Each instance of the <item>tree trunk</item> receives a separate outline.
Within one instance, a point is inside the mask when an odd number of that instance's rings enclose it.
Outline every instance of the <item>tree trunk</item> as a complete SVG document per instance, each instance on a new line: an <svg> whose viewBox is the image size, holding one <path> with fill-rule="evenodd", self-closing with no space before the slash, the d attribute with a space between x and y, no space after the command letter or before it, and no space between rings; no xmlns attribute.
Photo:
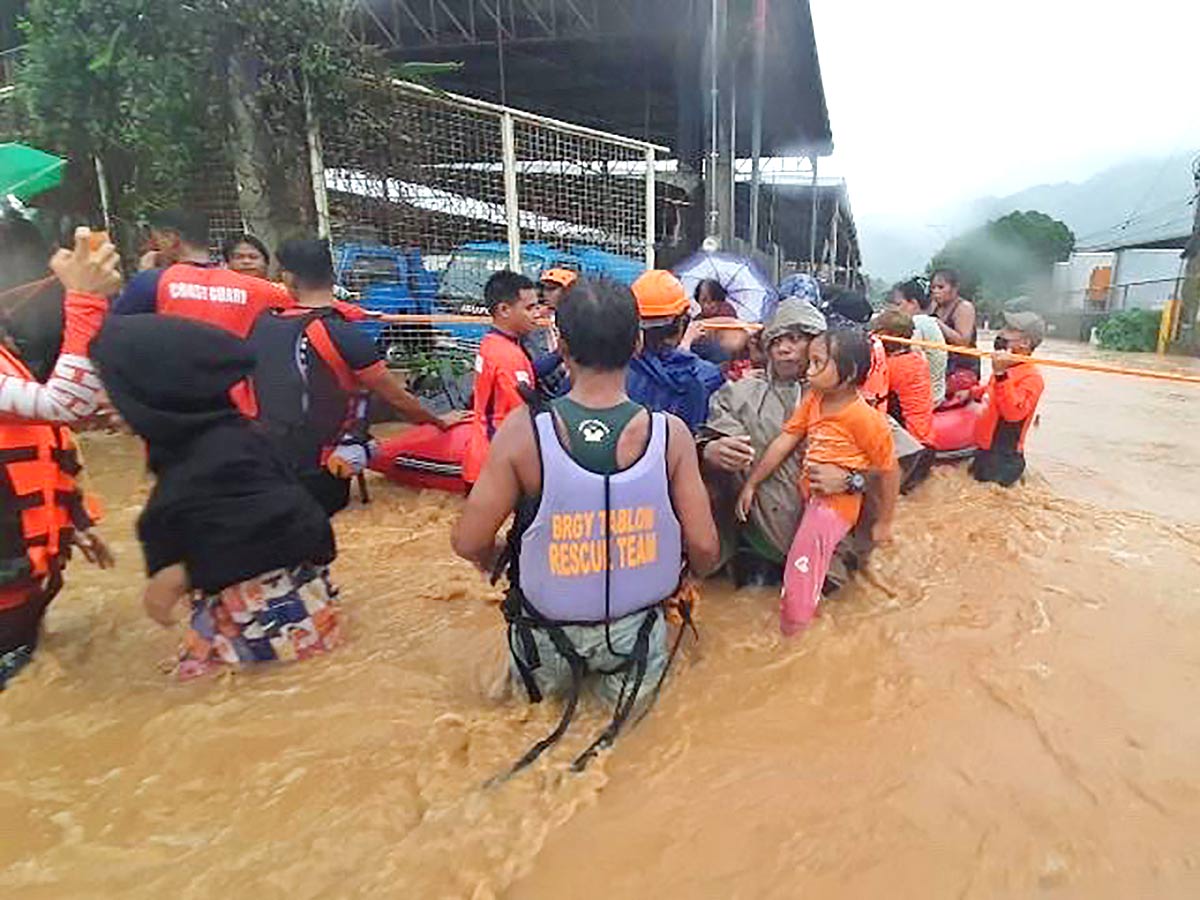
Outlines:
<svg viewBox="0 0 1200 900"><path fill-rule="evenodd" d="M258 61L235 50L228 58L228 84L231 119L231 159L237 186L239 207L247 229L275 250L282 240L313 223L312 196L305 160L303 133L296 135L285 153L278 153L272 137L265 126L259 88Z"/></svg>

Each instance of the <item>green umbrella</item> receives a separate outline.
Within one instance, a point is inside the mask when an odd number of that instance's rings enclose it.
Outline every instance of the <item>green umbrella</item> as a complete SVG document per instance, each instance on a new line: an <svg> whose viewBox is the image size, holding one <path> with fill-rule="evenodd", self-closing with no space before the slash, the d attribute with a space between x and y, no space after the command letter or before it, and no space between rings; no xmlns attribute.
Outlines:
<svg viewBox="0 0 1200 900"><path fill-rule="evenodd" d="M0 143L0 199L11 194L23 201L27 201L34 196L59 185L66 160L20 143Z"/></svg>

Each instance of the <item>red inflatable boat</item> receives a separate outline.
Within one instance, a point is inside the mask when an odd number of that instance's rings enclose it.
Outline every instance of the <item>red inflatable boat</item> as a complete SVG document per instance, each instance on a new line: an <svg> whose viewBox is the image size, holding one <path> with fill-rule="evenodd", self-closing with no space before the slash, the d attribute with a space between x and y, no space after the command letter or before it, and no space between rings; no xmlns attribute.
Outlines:
<svg viewBox="0 0 1200 900"><path fill-rule="evenodd" d="M470 432L470 422L464 422L444 431L432 425L413 426L395 437L379 442L369 466L395 483L414 488L431 488L465 495L467 486L462 477L462 464Z"/></svg>
<svg viewBox="0 0 1200 900"><path fill-rule="evenodd" d="M976 425L984 407L983 403L974 401L951 409L934 411L933 417L932 446L937 452L940 459L953 459L970 454L975 450L975 437Z"/></svg>

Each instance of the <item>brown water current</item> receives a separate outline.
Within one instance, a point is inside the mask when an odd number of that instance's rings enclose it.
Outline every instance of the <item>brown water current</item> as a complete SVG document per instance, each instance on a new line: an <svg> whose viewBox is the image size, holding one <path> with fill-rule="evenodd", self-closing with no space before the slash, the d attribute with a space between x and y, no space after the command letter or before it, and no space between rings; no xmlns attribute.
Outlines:
<svg viewBox="0 0 1200 900"><path fill-rule="evenodd" d="M1200 651L1200 387L1046 370L1047 396L1029 444L1032 475L1018 490L976 486L961 469L943 469L899 508L897 538L800 640L778 636L775 593L706 586L698 643L689 642L656 709L581 776L567 774L566 764L605 724L608 711L590 700L565 740L532 769L497 787L482 787L557 721L558 706L531 707L499 697L503 636L496 592L449 552L448 533L458 500L374 483L374 502L337 520L347 643L325 659L181 685L163 673L176 637L144 617L140 603L140 556L131 528L147 489L139 448L126 437L88 439L88 468L110 511L104 527L121 559L117 571L103 574L74 562L36 663L0 697L0 890L24 897L605 897L1195 897L1200 892L1200 721L1194 714ZM1050 342L1048 356L1106 358L1089 348ZM1121 357L1119 363L1200 370L1188 361Z"/></svg>

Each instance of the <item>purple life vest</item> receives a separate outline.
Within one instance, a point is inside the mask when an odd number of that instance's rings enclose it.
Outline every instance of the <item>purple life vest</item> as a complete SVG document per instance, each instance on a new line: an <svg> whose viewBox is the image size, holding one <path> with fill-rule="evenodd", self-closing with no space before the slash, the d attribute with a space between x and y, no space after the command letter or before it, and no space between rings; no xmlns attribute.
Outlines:
<svg viewBox="0 0 1200 900"><path fill-rule="evenodd" d="M666 457L668 423L663 413L651 414L650 438L642 457L629 468L607 476L588 471L575 462L560 443L552 414L545 411L535 417L542 471L542 494L536 515L522 536L519 560L520 589L529 605L551 622L599 623L618 619L662 602L678 588L683 563L681 530L670 499Z"/></svg>

